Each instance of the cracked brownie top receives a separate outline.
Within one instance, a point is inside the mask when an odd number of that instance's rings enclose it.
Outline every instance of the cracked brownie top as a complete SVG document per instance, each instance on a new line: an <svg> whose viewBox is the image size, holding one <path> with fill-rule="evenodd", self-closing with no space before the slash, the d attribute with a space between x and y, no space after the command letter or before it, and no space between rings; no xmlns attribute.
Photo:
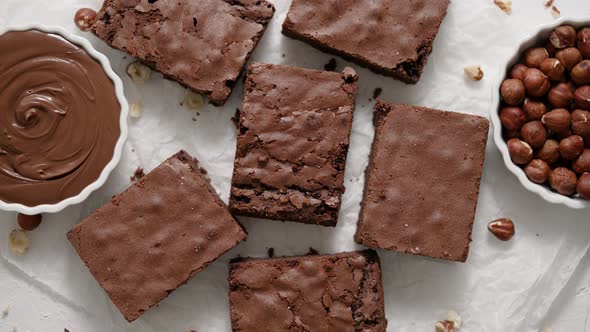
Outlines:
<svg viewBox="0 0 590 332"><path fill-rule="evenodd" d="M248 259L231 263L229 279L230 285L230 311L233 331L239 332L257 331L336 331L340 332L353 331L363 331L370 332L385 331L387 323L384 314L384 302L379 259L375 251L365 251L319 256L290 257L271 259Z"/></svg>
<svg viewBox="0 0 590 332"><path fill-rule="evenodd" d="M198 92L209 96L210 102L217 105L223 104L229 96L234 84L270 20L274 12L274 7L266 1L246 0L202 0L198 1L180 0L106 0L91 31L111 46L129 53L165 75Z"/></svg>
<svg viewBox="0 0 590 332"><path fill-rule="evenodd" d="M230 209L237 214L280 220L297 221L331 226L335 225L344 190L343 179L357 88L357 75L350 67L340 73L312 70L286 66L255 63L249 67L246 81L245 94L242 111L240 115L238 139L230 202Z"/></svg>

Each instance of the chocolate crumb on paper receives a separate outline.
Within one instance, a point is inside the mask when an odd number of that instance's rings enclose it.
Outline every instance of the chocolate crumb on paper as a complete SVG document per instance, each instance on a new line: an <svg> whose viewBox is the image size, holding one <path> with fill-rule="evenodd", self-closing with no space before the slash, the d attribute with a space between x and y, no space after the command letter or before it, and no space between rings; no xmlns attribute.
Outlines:
<svg viewBox="0 0 590 332"><path fill-rule="evenodd" d="M237 129L239 125L239 122L241 110L238 108L236 108L236 110L234 114L231 119L231 120L236 128Z"/></svg>
<svg viewBox="0 0 590 332"><path fill-rule="evenodd" d="M335 71L336 67L337 67L337 63L335 58L331 58L328 63L327 62L324 66L324 70L329 71Z"/></svg>
<svg viewBox="0 0 590 332"><path fill-rule="evenodd" d="M374 89L373 94L373 99L377 99L381 94L383 90L381 89L383 88L378 87Z"/></svg>
<svg viewBox="0 0 590 332"><path fill-rule="evenodd" d="M319 253L315 248L311 247L310 246L308 255L318 255Z"/></svg>
<svg viewBox="0 0 590 332"><path fill-rule="evenodd" d="M267 253L269 258L273 258L274 256L274 251L275 251L273 247L269 247Z"/></svg>
<svg viewBox="0 0 590 332"><path fill-rule="evenodd" d="M145 175L144 171L142 167L138 166L136 170L135 170L133 174L130 178L130 181L133 182L134 182L140 179L145 176Z"/></svg>
<svg viewBox="0 0 590 332"><path fill-rule="evenodd" d="M1 318L5 318L9 315L11 307L9 304L7 305L6 305L2 311L0 316Z"/></svg>

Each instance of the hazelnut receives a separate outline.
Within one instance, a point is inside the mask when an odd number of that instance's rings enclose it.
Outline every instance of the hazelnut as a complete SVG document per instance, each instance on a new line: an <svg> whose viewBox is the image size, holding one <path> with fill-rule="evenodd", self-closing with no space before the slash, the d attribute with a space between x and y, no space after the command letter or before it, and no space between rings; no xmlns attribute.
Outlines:
<svg viewBox="0 0 590 332"><path fill-rule="evenodd" d="M565 78L565 68L563 64L559 60L555 58L547 58L540 64L540 69L550 80L555 81L563 81Z"/></svg>
<svg viewBox="0 0 590 332"><path fill-rule="evenodd" d="M183 104L187 109L193 111L197 111L201 109L204 105L205 103L203 96L191 90L187 90Z"/></svg>
<svg viewBox="0 0 590 332"><path fill-rule="evenodd" d="M590 59L590 28L584 28L579 31L577 35L578 44L578 48L580 51L583 57L587 59Z"/></svg>
<svg viewBox="0 0 590 332"><path fill-rule="evenodd" d="M467 77L468 77L472 80L476 81L480 81L484 77L484 73L480 66L478 65L471 65L473 66L468 66L464 68L464 71Z"/></svg>
<svg viewBox="0 0 590 332"><path fill-rule="evenodd" d="M576 105L580 108L586 110L590 110L590 88L589 84L584 86L578 87L574 93L574 100Z"/></svg>
<svg viewBox="0 0 590 332"><path fill-rule="evenodd" d="M555 55L558 50L552 45L550 41L548 41L545 45L545 49L546 49L550 57L555 57Z"/></svg>
<svg viewBox="0 0 590 332"><path fill-rule="evenodd" d="M538 159L534 159L528 163L524 170L528 178L533 182L540 184L547 182L551 171L549 165L545 161Z"/></svg>
<svg viewBox="0 0 590 332"><path fill-rule="evenodd" d="M128 64L126 71L128 75L133 81L135 83L140 85L144 83L149 79L151 75L151 71L149 67L142 63L138 61Z"/></svg>
<svg viewBox="0 0 590 332"><path fill-rule="evenodd" d="M17 221L22 230L29 231L31 231L35 229L39 226L42 221L42 216L41 214L35 215L27 215L19 213L17 216Z"/></svg>
<svg viewBox="0 0 590 332"><path fill-rule="evenodd" d="M143 111L143 103L140 101L134 101L136 102L132 102L129 106L129 116L133 118L139 118L141 115Z"/></svg>
<svg viewBox="0 0 590 332"><path fill-rule="evenodd" d="M16 229L9 234L9 248L12 252L14 254L18 256L22 256L26 254L30 246L30 242L24 230Z"/></svg>
<svg viewBox="0 0 590 332"><path fill-rule="evenodd" d="M574 160L578 158L584 149L584 142L581 136L576 135L572 135L560 141L560 154L563 159L570 160Z"/></svg>
<svg viewBox="0 0 590 332"><path fill-rule="evenodd" d="M571 71L570 76L573 81L578 85L582 85L590 83L590 60L583 60L577 64Z"/></svg>
<svg viewBox="0 0 590 332"><path fill-rule="evenodd" d="M507 130L512 131L516 131L520 129L527 121L527 117L523 111L518 107L511 106L509 107L505 107L501 109L500 114L500 119L503 125Z"/></svg>
<svg viewBox="0 0 590 332"><path fill-rule="evenodd" d="M94 22L96 19L97 15L96 11L93 10L89 8L81 8L75 13L74 22L77 27L82 31L87 31Z"/></svg>
<svg viewBox="0 0 590 332"><path fill-rule="evenodd" d="M584 139L586 146L590 147L590 112L582 110L574 110L571 115L572 119L572 130L574 134L579 135Z"/></svg>
<svg viewBox="0 0 590 332"><path fill-rule="evenodd" d="M580 178L577 185L577 191L581 198L586 200L590 200L590 173L584 173Z"/></svg>
<svg viewBox="0 0 590 332"><path fill-rule="evenodd" d="M547 137L547 132L541 121L532 121L525 124L521 129L521 136L524 141L534 148L539 148L543 146L545 141Z"/></svg>
<svg viewBox="0 0 590 332"><path fill-rule="evenodd" d="M525 74L525 77L523 81L524 86L528 95L534 97L541 97L545 95L548 91L551 86L548 77L542 72L538 69L534 68L529 68Z"/></svg>
<svg viewBox="0 0 590 332"><path fill-rule="evenodd" d="M572 165L572 168L576 173L581 174L586 173L590 173L590 149L585 149L582 153L575 161Z"/></svg>
<svg viewBox="0 0 590 332"><path fill-rule="evenodd" d="M551 33L549 39L552 45L557 49L561 49L574 46L576 41L576 31L573 27L566 25L558 27L553 31Z"/></svg>
<svg viewBox="0 0 590 332"><path fill-rule="evenodd" d="M577 48L573 47L569 47L558 51L555 56L564 66L568 71L574 68L575 65L579 63L582 59L582 54Z"/></svg>
<svg viewBox="0 0 590 332"><path fill-rule="evenodd" d="M524 101L525 97L525 88L522 81L515 79L508 79L504 80L501 86L501 94L503 99L506 104L515 106L520 104Z"/></svg>
<svg viewBox="0 0 590 332"><path fill-rule="evenodd" d="M528 68L526 65L522 64L517 64L512 67L512 68L509 75L511 78L518 79L522 81L524 79L524 75Z"/></svg>
<svg viewBox="0 0 590 332"><path fill-rule="evenodd" d="M552 188L558 192L563 195L571 195L576 192L577 180L575 173L567 168L563 167L558 167L553 170L550 175L549 181Z"/></svg>
<svg viewBox="0 0 590 332"><path fill-rule="evenodd" d="M512 6L512 0L494 0L494 4L507 14L509 15L511 14Z"/></svg>
<svg viewBox="0 0 590 332"><path fill-rule="evenodd" d="M532 159L533 155L533 151L530 145L523 141L519 139L513 138L515 139L510 139L507 143L510 156L512 160L515 164L526 164Z"/></svg>
<svg viewBox="0 0 590 332"><path fill-rule="evenodd" d="M552 139L547 139L544 144L537 152L535 158L542 160L549 164L554 164L560 159L559 144L557 141Z"/></svg>
<svg viewBox="0 0 590 332"><path fill-rule="evenodd" d="M447 319L445 320L453 322L453 326L458 329L461 328L463 322L461 316L456 311L450 310L447 314Z"/></svg>
<svg viewBox="0 0 590 332"><path fill-rule="evenodd" d="M488 223L488 230L495 236L499 239L503 241L507 241L511 239L515 233L515 228L514 224L512 220L507 218L501 218Z"/></svg>
<svg viewBox="0 0 590 332"><path fill-rule="evenodd" d="M544 103L539 101L533 100L527 98L524 102L522 110L523 110L529 121L538 120L540 120L542 117L547 111L547 109Z"/></svg>
<svg viewBox="0 0 590 332"><path fill-rule="evenodd" d="M539 47L535 48L532 48L525 51L524 60L524 64L529 67L532 68L538 68L545 59L549 58L549 56L548 52L545 48Z"/></svg>
<svg viewBox="0 0 590 332"><path fill-rule="evenodd" d="M551 88L548 94L547 99L552 106L558 108L565 108L571 106L574 98L574 92L570 85L566 83L559 83L552 88Z"/></svg>
<svg viewBox="0 0 590 332"><path fill-rule="evenodd" d="M563 132L569 129L571 124L571 115L566 109L562 108L558 108L551 111L547 113L543 116L541 121L547 128L556 133Z"/></svg>

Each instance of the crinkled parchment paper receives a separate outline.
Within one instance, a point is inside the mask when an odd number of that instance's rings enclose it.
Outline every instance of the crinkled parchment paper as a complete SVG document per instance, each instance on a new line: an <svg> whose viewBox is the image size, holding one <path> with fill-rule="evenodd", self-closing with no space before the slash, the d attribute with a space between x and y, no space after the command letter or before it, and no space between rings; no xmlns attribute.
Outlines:
<svg viewBox="0 0 590 332"><path fill-rule="evenodd" d="M349 64L360 74L360 88L346 173L346 192L338 226L334 229L307 225L260 220L242 219L250 235L247 241L225 255L131 325L125 322L66 241L65 234L71 227L129 185L129 178L138 165L150 170L181 147L198 157L209 172L213 184L223 199L227 201L235 147L235 129L230 119L241 102L243 85L238 84L229 102L222 108L208 106L197 115L180 107L185 91L178 84L165 80L156 72L144 86L135 86L125 74L125 68L133 59L110 48L88 33L78 32L73 23L73 15L78 7L100 8L101 0L78 1L2 0L0 4L0 25L30 23L59 25L86 37L111 60L113 68L123 79L128 101L143 101L144 111L140 118L129 120L130 135L120 164L103 187L82 204L53 215L45 215L41 228L31 233L32 247L28 255L15 258L7 248L8 233L15 227L15 213L0 213L0 309L11 306L7 316L0 319L0 331L63 331L64 326L73 331L230 331L227 294L227 261L234 256L265 256L268 247L274 247L276 255L305 254L311 246L325 254L358 249L353 239L363 184L363 175L373 134L371 97L374 88L383 87L383 100L407 103L486 116L491 99L491 86L499 70L496 66L509 56L520 39L536 30L536 26L554 20L540 0L514 0L513 13L509 16L493 5L491 0L454 0L437 38L420 84L411 86L377 75L337 58L338 70ZM464 318L463 331L537 331L551 325L556 332L587 331L587 316L590 309L590 284L589 257L590 213L549 204L523 188L505 168L491 138L488 147L470 255L466 265L381 251L389 331L432 331L434 322L443 318L449 309L457 310ZM287 64L319 69L333 57L280 35L280 27L289 5L290 0L273 0L278 10L253 57L256 61ZM487 233L486 223L498 217L512 217L517 224L517 235L508 243L500 242ZM563 16L590 17L590 6L586 0L556 0ZM481 83L465 79L463 67L480 63L486 75ZM415 167L436 167L426 164Z"/></svg>

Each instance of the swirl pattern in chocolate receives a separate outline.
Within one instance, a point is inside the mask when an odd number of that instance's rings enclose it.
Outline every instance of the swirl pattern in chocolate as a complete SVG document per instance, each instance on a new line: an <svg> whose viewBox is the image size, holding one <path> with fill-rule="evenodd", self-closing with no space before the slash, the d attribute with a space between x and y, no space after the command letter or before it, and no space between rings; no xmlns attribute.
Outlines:
<svg viewBox="0 0 590 332"><path fill-rule="evenodd" d="M113 155L115 146L120 134L119 120L121 108L116 96L114 85L99 63L81 48L56 35L32 30L8 32L0 37L0 200L32 206L56 203L79 194L83 189L96 180Z"/></svg>

